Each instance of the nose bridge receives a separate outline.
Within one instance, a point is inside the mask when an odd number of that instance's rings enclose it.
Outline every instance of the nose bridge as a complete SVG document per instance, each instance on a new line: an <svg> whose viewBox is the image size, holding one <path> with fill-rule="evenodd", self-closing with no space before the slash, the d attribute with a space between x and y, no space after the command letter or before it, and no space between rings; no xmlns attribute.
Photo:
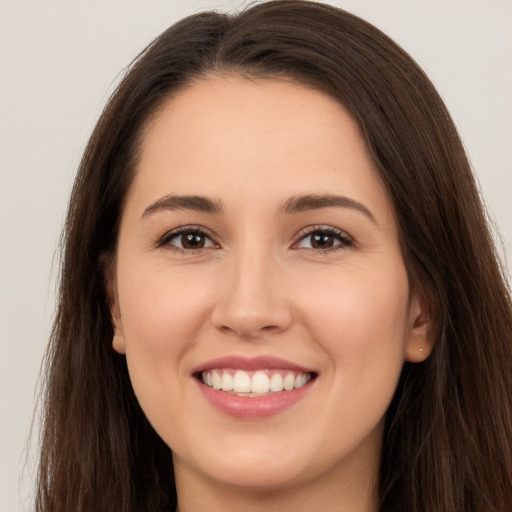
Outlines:
<svg viewBox="0 0 512 512"><path fill-rule="evenodd" d="M225 271L220 278L221 297L215 309L214 316L214 324L223 331L235 333L244 338L256 337L265 333L282 331L287 327L291 319L287 298L284 290L279 283L279 264L277 256L269 244L256 243L252 240L246 240L233 250L226 264Z"/></svg>

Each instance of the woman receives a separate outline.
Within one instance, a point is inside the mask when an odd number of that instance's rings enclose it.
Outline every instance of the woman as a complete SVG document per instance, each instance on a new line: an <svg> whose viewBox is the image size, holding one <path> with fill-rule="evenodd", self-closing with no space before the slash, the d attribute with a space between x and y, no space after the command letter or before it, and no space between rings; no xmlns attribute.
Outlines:
<svg viewBox="0 0 512 512"><path fill-rule="evenodd" d="M70 201L59 307L48 358L46 410L37 510L214 510L507 511L512 504L512 348L512 307L464 149L442 101L419 67L387 37L366 22L333 7L303 1L277 1L255 6L235 16L205 13L186 18L162 34L138 58L107 105L85 152Z"/></svg>

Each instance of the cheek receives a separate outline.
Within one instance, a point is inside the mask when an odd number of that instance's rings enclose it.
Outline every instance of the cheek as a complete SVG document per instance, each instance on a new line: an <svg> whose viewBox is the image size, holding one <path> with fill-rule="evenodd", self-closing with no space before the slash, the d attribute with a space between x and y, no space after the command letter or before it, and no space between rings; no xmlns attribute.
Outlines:
<svg viewBox="0 0 512 512"><path fill-rule="evenodd" d="M125 273L121 265L118 271L120 306L126 346L126 356L131 379L135 391L144 408L162 410L162 403L155 403L162 398L161 389L170 390L165 399L172 400L179 395L180 387L185 380L180 378L187 375L183 362L186 355L194 346L205 323L207 304L211 303L210 287L204 286L197 280L191 279L182 272L169 272L169 269L156 267L146 269L139 265L137 274Z"/></svg>
<svg viewBox="0 0 512 512"><path fill-rule="evenodd" d="M201 320L204 316L205 305L210 302L208 286L201 286L200 279L188 276L182 272L171 272L164 268L150 268L145 271L143 269L134 276L124 276L120 271L119 284L120 306L128 350L131 346L142 345L151 352L167 352L179 351L181 347L187 345L191 338L201 326Z"/></svg>
<svg viewBox="0 0 512 512"><path fill-rule="evenodd" d="M408 318L408 285L405 273L394 275L393 279L384 274L367 278L354 270L343 277L331 281L329 293L321 294L316 301L308 301L308 327L326 358L324 381L324 407L314 422L325 425L325 437L338 438L340 432L345 432L346 438L355 445L360 439L381 424L395 391L404 361L404 348ZM334 443L329 449L334 450L347 449Z"/></svg>
<svg viewBox="0 0 512 512"><path fill-rule="evenodd" d="M375 268L353 267L325 276L323 285L317 280L315 284L316 293L311 290L306 294L310 299L305 303L304 310L310 309L310 320L325 332L325 339L334 339L347 340L343 345L354 350L388 348L392 345L402 347L408 316L408 279L403 267L396 268L391 265L376 272ZM314 294L315 300L310 300ZM317 293L321 289L323 293Z"/></svg>
<svg viewBox="0 0 512 512"><path fill-rule="evenodd" d="M308 327L326 355L330 358L331 378L344 387L351 386L356 390L356 394L372 387L378 392L381 387L387 395L393 392L404 361L404 353L408 324L408 280L404 269L391 266L388 271L365 273L363 268L350 268L326 281L324 289L328 291L317 295L314 301L305 297L303 310L307 312Z"/></svg>

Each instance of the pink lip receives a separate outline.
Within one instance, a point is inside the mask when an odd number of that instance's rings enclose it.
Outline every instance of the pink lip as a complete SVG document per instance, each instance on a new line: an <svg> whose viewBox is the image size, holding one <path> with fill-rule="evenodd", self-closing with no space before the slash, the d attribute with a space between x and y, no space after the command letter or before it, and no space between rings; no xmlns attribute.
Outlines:
<svg viewBox="0 0 512 512"><path fill-rule="evenodd" d="M200 379L194 378L200 390L205 398L216 408L227 415L240 419L253 420L276 415L284 411L305 397L312 387L314 380L310 381L305 385L297 389L273 393L258 397L247 397L234 395L224 391L214 389L202 383ZM268 356L261 356L250 358L235 356L229 356L206 362L195 368L192 373L197 377L204 371L217 368L234 368L249 371L261 369L286 369L306 373L314 373L314 371L279 358Z"/></svg>
<svg viewBox="0 0 512 512"><path fill-rule="evenodd" d="M251 371L265 369L286 369L304 373L312 373L315 371L293 363L283 359L271 356L258 356L249 358L240 356L228 356L208 361L191 370L193 374L197 374L206 370L225 368L234 368L246 371Z"/></svg>

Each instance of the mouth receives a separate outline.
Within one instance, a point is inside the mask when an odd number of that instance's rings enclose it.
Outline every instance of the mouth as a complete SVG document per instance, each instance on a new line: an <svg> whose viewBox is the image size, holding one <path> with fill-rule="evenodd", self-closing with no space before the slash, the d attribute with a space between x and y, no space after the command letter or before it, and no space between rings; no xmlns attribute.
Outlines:
<svg viewBox="0 0 512 512"><path fill-rule="evenodd" d="M263 356L252 358L230 356L205 363L193 371L192 375L198 383L200 390L205 398L216 408L222 412L238 419L250 420L273 416L289 408L304 398L312 388L313 381L318 377L318 373L307 368L299 366L279 358Z"/></svg>
<svg viewBox="0 0 512 512"><path fill-rule="evenodd" d="M298 370L282 369L261 369L254 371L248 371L240 369L228 368L217 368L203 371L196 375L203 384L215 390L223 391L236 396L251 397L267 396L275 393L286 392L303 387L311 380L316 377L316 372L303 372Z"/></svg>

